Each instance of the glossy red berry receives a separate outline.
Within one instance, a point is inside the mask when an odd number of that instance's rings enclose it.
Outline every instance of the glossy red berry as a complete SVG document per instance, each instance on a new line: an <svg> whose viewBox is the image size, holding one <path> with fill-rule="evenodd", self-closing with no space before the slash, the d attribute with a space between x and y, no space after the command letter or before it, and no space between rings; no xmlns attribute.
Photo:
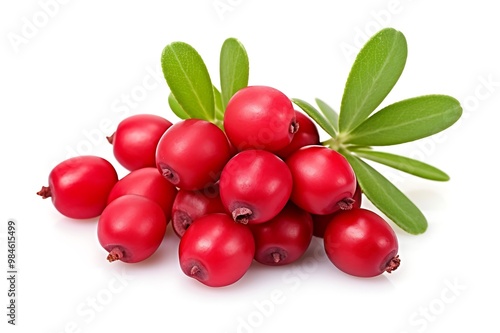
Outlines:
<svg viewBox="0 0 500 333"><path fill-rule="evenodd" d="M328 257L333 264L345 273L360 277L371 277L379 275L385 271L390 273L399 267L400 260L398 254L398 240L393 230L385 220L374 212L364 209L351 209L353 210L336 213L325 230L324 239L325 250Z"/></svg>
<svg viewBox="0 0 500 333"><path fill-rule="evenodd" d="M108 197L108 204L117 198L129 194L134 194L144 196L154 201L161 206L164 212L167 223L170 221L173 203L177 193L177 188L173 185L160 174L156 168L152 167L147 167L132 171L127 175L121 179L115 184Z"/></svg>
<svg viewBox="0 0 500 333"><path fill-rule="evenodd" d="M313 214L324 215L334 213L339 207L342 209L350 209L352 204L352 200L356 187L356 178L353 169L344 157L339 153L329 148L322 146L307 146L301 148L285 160L290 170L293 178L293 190L291 196L291 200L301 208Z"/></svg>
<svg viewBox="0 0 500 333"><path fill-rule="evenodd" d="M194 191L180 190L177 195L173 204L172 211L172 223L173 229L177 236L182 237L187 229L192 223L193 221L202 216L213 213L225 213L225 209L221 201L219 193L219 187L217 183L215 185L202 190Z"/></svg>
<svg viewBox="0 0 500 333"><path fill-rule="evenodd" d="M236 282L247 272L253 260L255 249L254 239L249 228L233 221L228 215L215 213L203 216L195 220L191 226L187 229L179 244L179 260L182 271L188 276L195 279L208 286L217 287L227 286Z"/></svg>
<svg viewBox="0 0 500 333"><path fill-rule="evenodd" d="M181 189L188 190L198 190L214 184L219 180L220 173L224 166L231 156L231 152L228 140L222 130L212 123L204 120L196 119L187 119L175 124L167 130L159 141L156 152L156 159L157 167L161 174L173 184Z"/></svg>
<svg viewBox="0 0 500 333"><path fill-rule="evenodd" d="M312 238L313 227L311 215L293 204L290 201L279 214L268 222L258 224L250 225L255 240L256 246L255 260L263 264L276 266L288 264L293 262L300 258L308 248Z"/></svg>
<svg viewBox="0 0 500 333"><path fill-rule="evenodd" d="M298 149L304 146L311 145L319 145L320 141L319 134L316 126L314 122L306 115L299 111L295 111L296 119L298 125L298 129L293 138L291 142L285 147L276 152L276 155L284 159L285 159Z"/></svg>
<svg viewBox="0 0 500 333"><path fill-rule="evenodd" d="M113 153L118 162L124 167L130 171L146 167L156 167L155 158L156 147L162 135L173 123L159 116L151 114L140 114L127 117L119 123L115 132L107 139L113 146Z"/></svg>
<svg viewBox="0 0 500 333"><path fill-rule="evenodd" d="M222 202L228 212L230 212L234 220L244 224L248 223L252 224L266 222L276 216L284 207L289 200L292 189L292 177L285 163L277 156L269 152L262 150L248 150L239 153L230 160L224 168L221 175L220 184L220 194Z"/></svg>
<svg viewBox="0 0 500 333"><path fill-rule="evenodd" d="M150 257L158 248L163 240L167 224L163 210L157 203L143 196L128 194L120 197L112 201L103 212L98 221L98 239L102 247L109 252L107 259L111 262L118 260L128 263L134 263L142 261Z"/></svg>
<svg viewBox="0 0 500 333"><path fill-rule="evenodd" d="M117 173L111 163L101 157L93 156L78 156L66 160L60 163L53 168L49 175L49 183L48 187L43 186L37 194L41 196L45 199L50 197L55 208L62 214L68 217L76 219L84 219L93 218L99 216L106 206L109 193L118 180Z"/></svg>
<svg viewBox="0 0 500 333"><path fill-rule="evenodd" d="M294 109L290 99L280 91L274 88L263 86L248 86L235 93L228 103L224 116L224 128L227 135L231 142L238 150L253 149L264 149L270 151L277 151L283 148L289 144L298 128Z"/></svg>
<svg viewBox="0 0 500 333"><path fill-rule="evenodd" d="M313 223L313 235L317 237L324 238L324 233L328 224L332 219L335 214L341 211L340 206L334 213L326 215L312 215ZM352 209L360 208L362 201L362 193L361 188L357 184L356 189L353 198Z"/></svg>

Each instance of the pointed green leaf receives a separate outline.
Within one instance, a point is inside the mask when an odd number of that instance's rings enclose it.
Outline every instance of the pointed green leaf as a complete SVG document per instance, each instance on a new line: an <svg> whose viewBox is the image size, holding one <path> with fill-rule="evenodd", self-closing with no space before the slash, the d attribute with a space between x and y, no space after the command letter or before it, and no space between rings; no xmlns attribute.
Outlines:
<svg viewBox="0 0 500 333"><path fill-rule="evenodd" d="M449 127L459 119L462 113L462 109L459 102L452 97L444 95L427 95L404 100L390 105L379 111L365 121L349 134L345 142L354 144L376 146L393 145L416 140L435 134Z"/></svg>
<svg viewBox="0 0 500 333"><path fill-rule="evenodd" d="M367 118L380 104L392 89L399 78L405 66L407 55L407 45L405 37L402 33L391 28L387 28L380 31L369 40L360 51L355 60L347 80L341 104L339 119L339 130L342 132L348 132L353 129Z"/></svg>
<svg viewBox="0 0 500 333"><path fill-rule="evenodd" d="M213 87L214 94L215 108L215 119L221 121L223 121L224 115L224 109L222 104L222 100L221 93L214 85Z"/></svg>
<svg viewBox="0 0 500 333"><path fill-rule="evenodd" d="M410 174L427 179L438 181L448 181L449 177L447 174L433 166L417 160L389 153L375 151L368 149L351 149L356 155L391 167Z"/></svg>
<svg viewBox="0 0 500 333"><path fill-rule="evenodd" d="M321 112L317 110L314 106L300 99L294 98L293 97L292 101L311 117L321 128L333 138L336 137L336 132L334 128L326 119Z"/></svg>
<svg viewBox="0 0 500 333"><path fill-rule="evenodd" d="M249 78L249 62L246 50L242 44L235 38L227 38L223 44L220 56L220 72L221 88L223 111L225 109L231 97L239 90L247 86Z"/></svg>
<svg viewBox="0 0 500 333"><path fill-rule="evenodd" d="M171 109L175 115L181 119L189 119L190 117L184 110L182 107L175 98L173 94L171 92L168 97L168 102Z"/></svg>
<svg viewBox="0 0 500 333"><path fill-rule="evenodd" d="M181 42L175 42L166 46L162 53L161 62L163 73L172 93L179 104L189 117L213 121L215 117L214 99L213 88L209 74L205 64L203 60L196 50L188 44Z"/></svg>
<svg viewBox="0 0 500 333"><path fill-rule="evenodd" d="M331 107L326 103L317 97L315 100L319 108L322 112L325 118L332 126L335 130L337 133L338 131L338 113Z"/></svg>
<svg viewBox="0 0 500 333"><path fill-rule="evenodd" d="M425 217L415 204L387 179L365 162L359 158L348 153L343 154L348 160L355 172L359 184L363 192L370 201L384 214L403 230L411 234L420 234L426 231L428 225Z"/></svg>

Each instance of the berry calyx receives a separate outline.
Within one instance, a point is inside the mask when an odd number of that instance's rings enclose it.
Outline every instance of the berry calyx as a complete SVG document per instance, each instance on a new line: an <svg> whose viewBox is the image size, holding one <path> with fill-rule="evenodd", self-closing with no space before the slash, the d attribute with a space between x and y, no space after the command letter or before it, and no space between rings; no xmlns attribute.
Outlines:
<svg viewBox="0 0 500 333"><path fill-rule="evenodd" d="M51 192L50 187L44 186L42 186L41 190L36 193L38 195L42 197L42 199L46 199L52 196Z"/></svg>
<svg viewBox="0 0 500 333"><path fill-rule="evenodd" d="M323 215L328 215L340 209L347 210L352 206L351 198L352 198L356 189L356 177L352 168L344 156L337 152L329 148L322 146L306 146L297 150L285 160L291 172L293 179L293 188L291 196L291 200L298 206L312 214Z"/></svg>
<svg viewBox="0 0 500 333"><path fill-rule="evenodd" d="M121 259L123 258L123 253L120 248L116 247L112 248L107 257L107 259L110 263Z"/></svg>
<svg viewBox="0 0 500 333"><path fill-rule="evenodd" d="M337 204L341 211L342 210L350 210L352 209L355 202L356 201L352 198L345 198L343 199L337 203Z"/></svg>
<svg viewBox="0 0 500 333"><path fill-rule="evenodd" d="M366 209L360 208L339 212L333 215L324 232L324 245L327 256L332 263L342 271L348 274L360 277L373 277L381 274L384 272L391 272L397 269L401 263L398 254L398 241L395 233L388 223L381 217L377 214Z"/></svg>
<svg viewBox="0 0 500 333"><path fill-rule="evenodd" d="M233 221L229 214L215 213L203 216L195 220L182 237L179 244L179 261L182 271L189 277L193 278L206 285L214 287L220 287L232 284L241 279L248 270L253 260L255 252L255 243L251 232L249 228Z"/></svg>
<svg viewBox="0 0 500 333"><path fill-rule="evenodd" d="M294 133L292 140L288 145L281 149L276 152L276 155L284 159L285 159L298 149L304 146L311 145L320 145L319 134L317 128L314 122L308 116L301 112L295 111L296 118L296 122L292 125Z"/></svg>
<svg viewBox="0 0 500 333"><path fill-rule="evenodd" d="M234 220L243 224L249 224L262 223L268 221L277 215L284 207L289 200L292 189L292 179L290 171L285 163L278 157L272 153L264 150L247 150L237 154L227 163L222 171L219 184L221 200L227 212L230 212Z"/></svg>
<svg viewBox="0 0 500 333"><path fill-rule="evenodd" d="M273 260L273 262L277 264L281 261L283 260L282 257L282 255L278 252L273 252L271 256L272 256Z"/></svg>
<svg viewBox="0 0 500 333"><path fill-rule="evenodd" d="M290 202L289 202L279 214L268 222L250 225L250 229L254 237L256 246L255 260L263 264L270 265L283 265L291 263L299 259L305 252L309 246L313 235L313 223L311 215Z"/></svg>
<svg viewBox="0 0 500 333"><path fill-rule="evenodd" d="M117 198L109 203L98 220L97 229L98 240L101 245L108 253L107 260L111 262L120 261L127 263L134 263L142 261L148 258L157 250L164 238L167 223L163 209L159 204L148 198L140 195L131 194L127 194Z"/></svg>
<svg viewBox="0 0 500 333"><path fill-rule="evenodd" d="M387 273L391 273L399 267L400 265L401 259L400 261L399 255L394 256L396 257L391 258L391 259L388 263L385 268L385 270Z"/></svg>
<svg viewBox="0 0 500 333"><path fill-rule="evenodd" d="M244 224L248 224L249 221L253 214L252 210L246 207L239 207L232 211L232 216L235 221Z"/></svg>
<svg viewBox="0 0 500 333"><path fill-rule="evenodd" d="M227 138L223 131L211 122L199 119L186 119L175 124L165 131L158 143L156 150L156 166L160 173L175 186L184 190L199 190L213 185L218 181L220 173L224 166L231 157L231 149Z"/></svg>

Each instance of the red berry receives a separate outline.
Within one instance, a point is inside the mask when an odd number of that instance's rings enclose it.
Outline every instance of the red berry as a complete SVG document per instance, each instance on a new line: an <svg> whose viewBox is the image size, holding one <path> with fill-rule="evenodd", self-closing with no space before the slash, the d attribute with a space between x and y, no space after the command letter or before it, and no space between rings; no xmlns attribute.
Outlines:
<svg viewBox="0 0 500 333"><path fill-rule="evenodd" d="M198 119L187 119L175 124L166 131L158 143L156 154L156 161L158 170L173 184L181 189L188 190L198 190L214 184L219 178L221 170L230 158L231 154L229 143L224 133L217 126L210 122Z"/></svg>
<svg viewBox="0 0 500 333"><path fill-rule="evenodd" d="M118 260L128 263L132 263L139 262L148 258L157 250L163 240L167 224L163 210L157 203L145 197L137 195L130 194L124 195L112 201L103 212L98 222L98 239L102 247L109 252L107 259L111 262Z"/></svg>
<svg viewBox="0 0 500 333"><path fill-rule="evenodd" d="M182 271L188 276L193 278L208 286L217 287L226 286L235 283L247 272L253 260L255 249L255 244L251 231L245 226L235 222L226 214L217 213L203 216L195 220L191 226L187 229L179 244L179 260Z"/></svg>
<svg viewBox="0 0 500 333"><path fill-rule="evenodd" d="M298 128L292 103L288 97L278 90L267 86L250 86L242 89L235 93L228 103L224 116L224 128L227 135L232 143L238 150L253 149L264 149L270 151L277 151L283 148L289 144Z"/></svg>
<svg viewBox="0 0 500 333"><path fill-rule="evenodd" d="M163 134L173 123L159 116L148 114L140 114L128 117L120 122L114 134L108 137L108 141L113 144L113 153L118 162L124 167L130 171L146 167L155 167L155 153L158 142Z"/></svg>
<svg viewBox="0 0 500 333"><path fill-rule="evenodd" d="M300 258L308 248L312 238L313 227L311 215L293 204L290 201L279 214L268 222L256 224L250 226L255 240L256 246L255 260L263 264L270 265L283 265L291 263Z"/></svg>
<svg viewBox="0 0 500 333"><path fill-rule="evenodd" d="M228 212L230 212L235 221L245 224L248 223L260 223L268 221L277 215L284 207L289 199L292 188L292 178L287 166L282 160L272 153L262 150L248 150L239 153L235 156L227 163L222 172L220 182L220 194L222 202Z"/></svg>
<svg viewBox="0 0 500 333"><path fill-rule="evenodd" d="M172 213L172 223L173 229L177 236L182 237L187 229L192 223L196 219L205 215L213 213L225 213L225 209L221 201L219 193L219 187L217 183L216 185L197 191L180 190L177 195L173 204Z"/></svg>
<svg viewBox="0 0 500 333"><path fill-rule="evenodd" d="M53 168L49 175L49 187L43 186L41 190L36 193L45 199L51 197L53 205L62 214L68 217L76 219L84 219L93 218L99 216L106 206L108 195L118 179L116 171L112 165L105 159L95 156L79 156L65 160Z"/></svg>
<svg viewBox="0 0 500 333"><path fill-rule="evenodd" d="M275 154L284 159L285 159L298 149L304 146L311 145L319 145L320 141L319 134L316 126L314 122L307 116L299 111L295 111L296 116L296 120L298 124L298 129L289 145L278 151Z"/></svg>
<svg viewBox="0 0 500 333"><path fill-rule="evenodd" d="M291 196L291 200L301 208L313 214L325 215L335 212L339 207L342 209L350 209L352 204L352 200L356 187L356 178L353 169L344 157L339 153L329 148L322 146L308 146L300 148L287 159L286 162L292 174L293 180L293 190Z"/></svg>
<svg viewBox="0 0 500 333"><path fill-rule="evenodd" d="M356 276L363 277L371 277L379 275L385 271L389 273L393 271L399 266L400 260L397 254L398 250L398 240L393 230L385 220L374 212L364 209L351 209L353 210L336 213L325 230L324 239L325 250L328 257L333 264L345 273Z"/></svg>
<svg viewBox="0 0 500 333"><path fill-rule="evenodd" d="M132 171L116 183L110 193L108 199L108 204L117 198L127 194L134 194L144 196L154 201L161 206L165 214L167 224L171 217L172 206L177 193L177 189L159 173L157 169L152 167L147 167Z"/></svg>
<svg viewBox="0 0 500 333"><path fill-rule="evenodd" d="M317 237L324 238L324 233L328 224L332 219L337 212L341 211L340 206L334 213L326 215L312 215L313 223L313 235ZM362 200L362 193L361 189L357 183L355 194L354 192L352 207L351 209L360 208Z"/></svg>

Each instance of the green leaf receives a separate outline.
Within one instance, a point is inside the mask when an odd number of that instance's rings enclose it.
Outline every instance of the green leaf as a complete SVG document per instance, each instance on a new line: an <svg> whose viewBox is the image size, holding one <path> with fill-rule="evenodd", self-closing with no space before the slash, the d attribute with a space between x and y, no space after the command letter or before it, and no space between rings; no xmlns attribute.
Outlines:
<svg viewBox="0 0 500 333"><path fill-rule="evenodd" d="M448 181L449 177L447 174L433 166L417 160L389 153L375 151L368 149L351 149L356 155L391 167L410 174L427 179L438 181Z"/></svg>
<svg viewBox="0 0 500 333"><path fill-rule="evenodd" d="M455 99L449 96L443 95L427 95L404 100L390 105L379 111L365 121L350 133L346 139L346 143L375 146L393 145L416 140L435 134L449 127L459 119L462 113L462 109L459 102Z"/></svg>
<svg viewBox="0 0 500 333"><path fill-rule="evenodd" d="M370 201L383 213L402 229L411 234L420 234L426 231L428 225L425 217L415 204L407 197L403 193L381 174L359 158L348 153L343 153L353 168L357 177L358 182L363 192Z"/></svg>
<svg viewBox="0 0 500 333"><path fill-rule="evenodd" d="M249 60L244 46L235 38L227 38L223 44L220 56L220 72L221 88L223 111L225 109L231 97L239 90L247 86L249 78Z"/></svg>
<svg viewBox="0 0 500 333"><path fill-rule="evenodd" d="M391 28L387 28L380 31L371 38L359 52L352 67L346 83L341 105L339 117L339 128L340 132L348 132L356 127L368 117L380 104L392 89L399 78L405 66L407 55L407 45L405 37L402 33Z"/></svg>
<svg viewBox="0 0 500 333"><path fill-rule="evenodd" d="M166 46L162 53L161 62L163 72L168 85L172 93L179 104L190 118L195 118L213 121L215 117L213 86L207 69L203 60L196 50L188 44L181 42L175 42Z"/></svg>
<svg viewBox="0 0 500 333"><path fill-rule="evenodd" d="M224 115L224 109L222 104L222 100L221 93L214 85L213 87L214 96L215 108L215 119L219 121L223 121Z"/></svg>
<svg viewBox="0 0 500 333"><path fill-rule="evenodd" d="M294 98L293 97L292 101L311 117L321 128L333 138L336 137L336 132L334 127L330 123L323 115L323 114L310 104L300 99Z"/></svg>
<svg viewBox="0 0 500 333"><path fill-rule="evenodd" d="M173 94L171 92L168 97L168 102L171 109L175 115L181 119L189 119L190 117L184 110L182 107L175 98Z"/></svg>
<svg viewBox="0 0 500 333"><path fill-rule="evenodd" d="M321 111L326 119L332 126L338 134L338 115L336 111L326 103L320 99L316 97L315 101Z"/></svg>

